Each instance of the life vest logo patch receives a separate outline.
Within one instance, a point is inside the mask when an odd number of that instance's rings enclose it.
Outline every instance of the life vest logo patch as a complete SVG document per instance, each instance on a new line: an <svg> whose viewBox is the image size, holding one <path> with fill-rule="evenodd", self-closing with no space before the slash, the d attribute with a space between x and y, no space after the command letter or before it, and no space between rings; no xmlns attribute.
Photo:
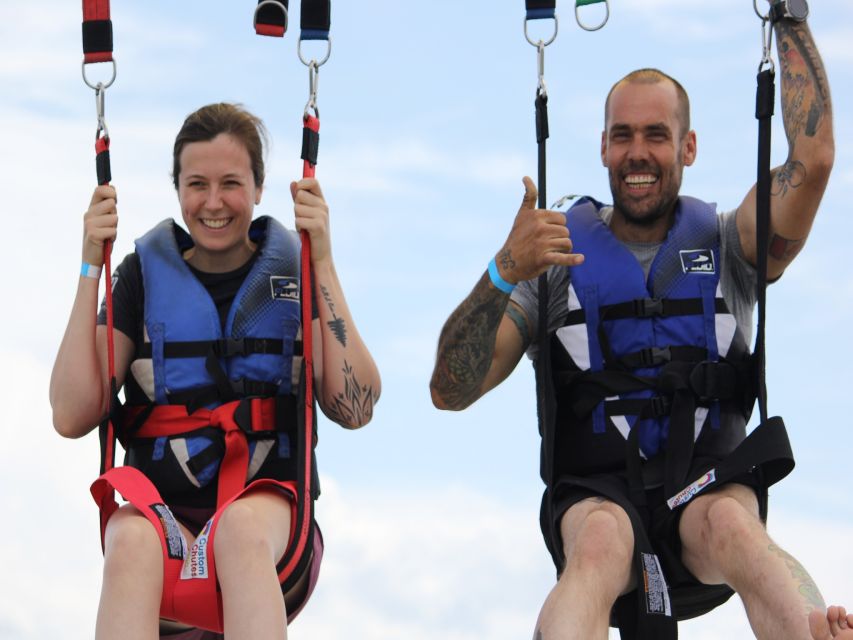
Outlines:
<svg viewBox="0 0 853 640"><path fill-rule="evenodd" d="M299 285L299 278L290 276L270 276L271 295L273 300L288 300L297 302L300 300Z"/></svg>
<svg viewBox="0 0 853 640"><path fill-rule="evenodd" d="M196 579L205 579L209 577L208 548L208 542L212 524L212 519L207 522L191 547L182 567L181 574L181 580Z"/></svg>
<svg viewBox="0 0 853 640"><path fill-rule="evenodd" d="M695 250L681 250L679 253L684 274L695 273L712 275L716 273L716 268L713 250L709 249L699 249Z"/></svg>

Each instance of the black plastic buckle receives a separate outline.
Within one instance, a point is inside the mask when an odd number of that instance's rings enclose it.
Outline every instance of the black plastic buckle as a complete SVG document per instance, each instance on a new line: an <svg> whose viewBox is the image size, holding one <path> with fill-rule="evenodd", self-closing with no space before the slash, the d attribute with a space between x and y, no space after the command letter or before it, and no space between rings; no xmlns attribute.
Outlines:
<svg viewBox="0 0 853 640"><path fill-rule="evenodd" d="M664 306L663 299L655 298L634 299L634 310L636 317L645 318L663 315Z"/></svg>
<svg viewBox="0 0 853 640"><path fill-rule="evenodd" d="M653 418L668 416L671 412L672 402L667 396L654 396L649 399L649 404Z"/></svg>
<svg viewBox="0 0 853 640"><path fill-rule="evenodd" d="M654 348L645 349L640 352L640 357L643 367L651 367L670 362L672 359L671 351L669 347L662 348L652 347Z"/></svg>
<svg viewBox="0 0 853 640"><path fill-rule="evenodd" d="M232 357L236 355L247 356L247 349L246 340L242 338L238 339L230 338L225 338L218 341L213 344L213 352L218 357Z"/></svg>

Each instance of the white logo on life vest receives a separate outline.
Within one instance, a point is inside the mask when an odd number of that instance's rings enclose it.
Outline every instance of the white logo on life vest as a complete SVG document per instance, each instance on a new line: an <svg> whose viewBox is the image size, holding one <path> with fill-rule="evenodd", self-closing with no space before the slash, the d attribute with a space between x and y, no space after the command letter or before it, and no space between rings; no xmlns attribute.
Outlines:
<svg viewBox="0 0 853 640"><path fill-rule="evenodd" d="M209 577L208 564L208 541L210 532L212 525L212 520L209 520L205 525L195 541L192 545L182 567L181 574L181 580L194 579L205 579Z"/></svg>
<svg viewBox="0 0 853 640"><path fill-rule="evenodd" d="M679 251L683 272L690 273L712 274L716 273L714 255L713 250L707 249L699 249L695 250L683 250Z"/></svg>
<svg viewBox="0 0 853 640"><path fill-rule="evenodd" d="M691 500L697 494L715 482L715 469L712 469L678 493L667 501L667 504L671 510Z"/></svg>
<svg viewBox="0 0 853 640"><path fill-rule="evenodd" d="M290 300L298 302L300 298L299 289L299 280L297 277L285 276L270 276L271 294L273 300Z"/></svg>

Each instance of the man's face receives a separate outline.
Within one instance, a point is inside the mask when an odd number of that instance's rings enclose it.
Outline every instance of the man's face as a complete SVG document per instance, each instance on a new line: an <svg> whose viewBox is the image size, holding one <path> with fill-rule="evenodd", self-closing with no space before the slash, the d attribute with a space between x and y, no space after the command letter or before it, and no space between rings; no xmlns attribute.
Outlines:
<svg viewBox="0 0 853 640"><path fill-rule="evenodd" d="M615 208L629 223L649 227L672 213L681 185L683 167L693 164L696 153L696 140L694 131L682 132L678 112L678 99L675 87L670 82L662 81L654 84L631 82L620 84L611 95L605 130L602 135L601 150L602 162L607 169Z"/></svg>

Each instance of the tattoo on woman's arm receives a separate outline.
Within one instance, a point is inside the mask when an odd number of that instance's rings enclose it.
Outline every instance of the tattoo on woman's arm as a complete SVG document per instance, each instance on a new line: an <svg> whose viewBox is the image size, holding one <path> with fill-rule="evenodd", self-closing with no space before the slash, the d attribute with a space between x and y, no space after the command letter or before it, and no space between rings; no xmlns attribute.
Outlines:
<svg viewBox="0 0 853 640"><path fill-rule="evenodd" d="M467 406L479 397L480 389L492 362L497 330L507 305L508 297L491 286L488 274L484 273L472 292L452 314L445 325L440 336L435 370L430 385L449 408L458 409Z"/></svg>
<svg viewBox="0 0 853 640"><path fill-rule="evenodd" d="M373 415L373 408L378 397L378 393L369 385L361 385L352 367L345 359L342 371L344 375L344 390L333 397L330 403L324 403L324 410L329 418L342 425L356 426L368 423Z"/></svg>
<svg viewBox="0 0 853 640"><path fill-rule="evenodd" d="M327 323L337 340L345 347L347 338L346 333L346 325L344 319L340 318L335 315L335 307L327 288L321 284L320 286L321 293L332 315L333 319Z"/></svg>

